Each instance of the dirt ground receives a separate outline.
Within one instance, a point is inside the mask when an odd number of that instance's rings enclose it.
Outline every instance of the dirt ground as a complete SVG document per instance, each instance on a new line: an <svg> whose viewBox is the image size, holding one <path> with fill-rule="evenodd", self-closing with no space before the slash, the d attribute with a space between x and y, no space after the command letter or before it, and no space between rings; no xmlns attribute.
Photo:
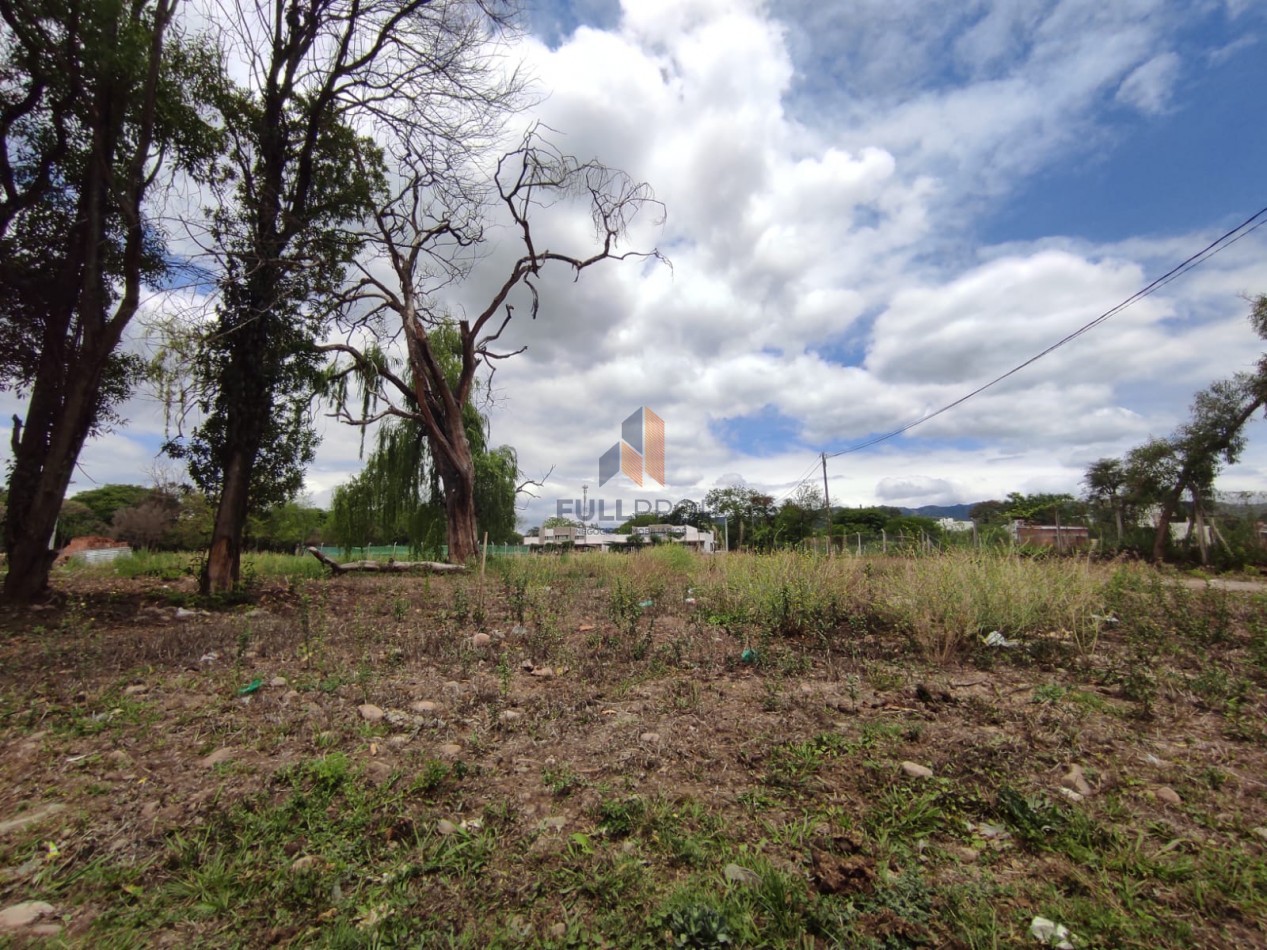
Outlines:
<svg viewBox="0 0 1267 950"><path fill-rule="evenodd" d="M300 945L815 946L1039 945L1029 929L1037 916L1068 926L1075 946L1267 946L1267 770L1262 683L1250 622L1262 608L1237 591L1224 594L1237 620L1219 642L1176 641L1150 657L1109 632L1089 659L1052 642L976 649L947 665L929 663L894 631L838 629L831 637L747 639L709 622L687 597L666 598L629 625L613 615L605 586L539 591L530 599L491 578L482 591L471 578L355 577L264 586L251 603L217 611L188 606L189 582L65 576L59 606L0 614L0 908L42 901L7 939L69 946ZM297 775L337 753L345 755L358 786L325 806L333 827L364 807L363 850L324 841L297 811L271 839L250 818L317 792ZM238 887L221 901L197 891L212 860L226 862ZM459 865L450 841L480 842L479 866ZM310 895L292 882L309 866L326 875ZM379 885L410 853L409 884Z"/></svg>

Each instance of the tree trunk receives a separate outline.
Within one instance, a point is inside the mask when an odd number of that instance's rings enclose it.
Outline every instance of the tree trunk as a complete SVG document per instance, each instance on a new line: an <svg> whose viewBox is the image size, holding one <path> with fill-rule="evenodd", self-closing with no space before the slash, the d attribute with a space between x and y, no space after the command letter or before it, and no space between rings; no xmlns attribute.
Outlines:
<svg viewBox="0 0 1267 950"><path fill-rule="evenodd" d="M239 584L242 534L247 517L251 471L251 460L243 450L234 451L225 470L221 498L216 514L207 561L200 579L201 592L205 595L232 591Z"/></svg>
<svg viewBox="0 0 1267 950"><path fill-rule="evenodd" d="M455 564L462 564L475 557L478 551L475 503L474 464L460 416L454 424L446 427L457 431L446 432L449 448L448 452L433 442L432 455L441 480L445 499L447 528L448 562Z"/></svg>
<svg viewBox="0 0 1267 950"><path fill-rule="evenodd" d="M21 438L13 448L14 459L7 502L8 514L3 535L9 566L4 585L4 599L14 603L29 603L47 592L49 575L56 553L49 545L75 465L92 423L102 370L80 367L67 371L61 364L59 348L48 349L34 386ZM112 346L104 352L107 359Z"/></svg>

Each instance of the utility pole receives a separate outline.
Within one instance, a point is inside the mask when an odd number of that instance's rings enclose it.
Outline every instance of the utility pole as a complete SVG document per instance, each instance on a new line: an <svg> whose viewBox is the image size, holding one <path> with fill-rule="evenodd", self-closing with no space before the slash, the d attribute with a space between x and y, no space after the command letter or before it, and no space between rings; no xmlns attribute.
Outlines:
<svg viewBox="0 0 1267 950"><path fill-rule="evenodd" d="M824 489L824 494L827 524L827 543L829 556L833 554L832 543L832 510L831 508L826 465L827 458L824 451L821 455Z"/></svg>

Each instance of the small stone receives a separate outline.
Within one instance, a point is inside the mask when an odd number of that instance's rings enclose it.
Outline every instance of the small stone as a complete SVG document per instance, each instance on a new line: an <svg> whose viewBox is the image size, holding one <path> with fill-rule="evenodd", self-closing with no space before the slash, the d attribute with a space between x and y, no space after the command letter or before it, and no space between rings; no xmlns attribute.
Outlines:
<svg viewBox="0 0 1267 950"><path fill-rule="evenodd" d="M561 830L566 826L568 819L563 816L551 816L543 819L541 823L542 827L549 830Z"/></svg>
<svg viewBox="0 0 1267 950"><path fill-rule="evenodd" d="M457 825L447 819L441 819L437 822L436 829L441 836L450 836L454 834L458 831Z"/></svg>
<svg viewBox="0 0 1267 950"><path fill-rule="evenodd" d="M593 631L596 629L594 624L590 624L586 623L588 624L583 624L578 627L578 632L584 633Z"/></svg>
<svg viewBox="0 0 1267 950"><path fill-rule="evenodd" d="M440 755L447 756L455 756L461 753L461 746L454 743L447 743L439 746L437 750Z"/></svg>
<svg viewBox="0 0 1267 950"><path fill-rule="evenodd" d="M525 626L517 624L511 628L510 633L512 636L521 637L526 636L529 631Z"/></svg>
<svg viewBox="0 0 1267 950"><path fill-rule="evenodd" d="M1178 805L1182 803L1182 798L1176 791L1167 786L1161 786L1156 789L1154 793L1158 800L1171 805Z"/></svg>
<svg viewBox="0 0 1267 950"><path fill-rule="evenodd" d="M143 694L147 692L149 688L148 685L142 684L134 684L126 687L122 693L126 696L131 696Z"/></svg>
<svg viewBox="0 0 1267 950"><path fill-rule="evenodd" d="M934 774L930 768L908 760L901 763L900 768L903 773L909 777L923 779L931 778Z"/></svg>
<svg viewBox="0 0 1267 950"><path fill-rule="evenodd" d="M290 869L292 873L297 874L320 870L325 864L324 860L318 855L305 855L298 858L293 862Z"/></svg>
<svg viewBox="0 0 1267 950"><path fill-rule="evenodd" d="M41 901L25 901L0 910L0 932L12 932L31 927L43 918L55 914L55 910L53 906Z"/></svg>
<svg viewBox="0 0 1267 950"><path fill-rule="evenodd" d="M422 714L429 714L438 712L442 707L436 702L425 700L419 700L412 703L410 707L412 711Z"/></svg>
<svg viewBox="0 0 1267 950"><path fill-rule="evenodd" d="M517 710L503 710L498 717L500 721L509 723L521 719L523 714Z"/></svg>
<svg viewBox="0 0 1267 950"><path fill-rule="evenodd" d="M296 701L301 698L301 694L296 690L292 689L283 694L280 701L284 704L289 704Z"/></svg>
<svg viewBox="0 0 1267 950"><path fill-rule="evenodd" d="M232 748L225 747L214 751L202 759L199 763L204 767L210 768L227 761L233 758L234 752Z"/></svg>
<svg viewBox="0 0 1267 950"><path fill-rule="evenodd" d="M472 635L471 640L472 645L476 647L484 647L489 645L492 639L490 635L486 633L479 632Z"/></svg>
<svg viewBox="0 0 1267 950"><path fill-rule="evenodd" d="M1062 786L1058 789L1058 793L1064 798L1072 803L1077 804L1083 802L1085 798L1084 795L1070 788Z"/></svg>
<svg viewBox="0 0 1267 950"><path fill-rule="evenodd" d="M65 810L67 806L59 803L50 803L21 814L12 819L0 822L0 835L23 829L30 825L36 824Z"/></svg>
<svg viewBox="0 0 1267 950"><path fill-rule="evenodd" d="M270 679L268 685L275 688L283 687L288 685L288 679L282 676L275 676Z"/></svg>
<svg viewBox="0 0 1267 950"><path fill-rule="evenodd" d="M553 668L548 666L535 668L531 672L532 676L545 679L552 678L555 676L555 672Z"/></svg>
<svg viewBox="0 0 1267 950"><path fill-rule="evenodd" d="M535 667L535 664L530 660L526 660L521 663L521 669L525 672L531 673Z"/></svg>
<svg viewBox="0 0 1267 950"><path fill-rule="evenodd" d="M1074 763L1061 779L1061 786L1076 793L1083 798L1089 796L1092 790L1086 779L1082 768Z"/></svg>
<svg viewBox="0 0 1267 950"><path fill-rule="evenodd" d="M116 749L107 754L106 758L112 762L117 768L126 768L132 764L132 759L126 751L120 749Z"/></svg>
<svg viewBox="0 0 1267 950"><path fill-rule="evenodd" d="M358 711L362 718L369 722L378 722L384 719L386 714L381 708L373 704L363 704L358 707Z"/></svg>
<svg viewBox="0 0 1267 950"><path fill-rule="evenodd" d="M759 874L749 869L733 863L726 865L723 872L725 879L729 882L755 887L760 886L762 880Z"/></svg>
<svg viewBox="0 0 1267 950"><path fill-rule="evenodd" d="M561 939L565 937L567 933L567 926L561 921L550 926L547 932L550 937L554 939Z"/></svg>
<svg viewBox="0 0 1267 950"><path fill-rule="evenodd" d="M1252 833L1260 839L1267 842L1267 827L1258 826L1252 829Z"/></svg>
<svg viewBox="0 0 1267 950"><path fill-rule="evenodd" d="M661 740L661 736L657 733L652 731L641 733L639 740L644 744L658 744Z"/></svg>

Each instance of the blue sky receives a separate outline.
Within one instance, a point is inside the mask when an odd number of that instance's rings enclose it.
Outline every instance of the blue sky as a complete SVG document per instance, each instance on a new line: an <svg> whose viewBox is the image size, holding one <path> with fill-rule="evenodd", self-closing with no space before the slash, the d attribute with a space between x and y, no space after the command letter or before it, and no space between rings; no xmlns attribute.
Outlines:
<svg viewBox="0 0 1267 950"><path fill-rule="evenodd" d="M809 0L588 0L526 2L525 30L506 57L534 76L540 103L508 123L508 140L536 120L553 129L561 149L619 167L654 187L668 214L663 225L644 217L629 236L633 246L666 250L673 268L612 263L582 276L546 275L538 321L513 321L501 343L528 351L498 367L491 438L515 445L526 476L551 478L523 514L530 525L598 479L597 461L629 413L646 404L667 422L668 496L700 498L712 487L741 480L781 497L792 493L821 450L838 450L922 417L1020 362L1105 311L1267 203L1267 5L1255 0L853 0L848 5ZM1016 491L1075 491L1087 463L1175 429L1196 389L1255 360L1265 346L1249 331L1244 295L1267 292L1267 227L1003 385L897 439L832 462L831 495L838 504L971 502ZM96 481L139 481L163 426L153 403L140 399L129 430L89 446L83 468ZM360 467L358 434L330 423L307 485L317 502ZM564 205L542 210L541 235L562 250L586 250L585 209ZM453 310L481 307L513 248L494 250L466 284L444 291ZM1267 489L1267 438L1252 429L1250 451L1221 481L1229 489ZM604 497L640 497L633 485L610 483Z"/></svg>

